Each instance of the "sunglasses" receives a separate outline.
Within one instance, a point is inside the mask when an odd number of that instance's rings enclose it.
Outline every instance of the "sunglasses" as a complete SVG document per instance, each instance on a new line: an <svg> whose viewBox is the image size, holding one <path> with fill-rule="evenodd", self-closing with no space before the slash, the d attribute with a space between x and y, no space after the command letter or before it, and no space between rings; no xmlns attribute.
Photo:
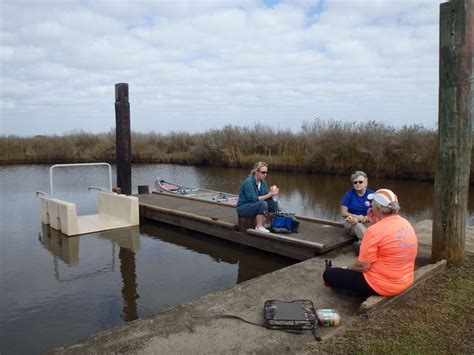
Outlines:
<svg viewBox="0 0 474 355"><path fill-rule="evenodd" d="M354 186L355 185L358 184L362 184L366 181L353 181Z"/></svg>
<svg viewBox="0 0 474 355"><path fill-rule="evenodd" d="M267 175L268 173L268 171L258 171L262 174Z"/></svg>

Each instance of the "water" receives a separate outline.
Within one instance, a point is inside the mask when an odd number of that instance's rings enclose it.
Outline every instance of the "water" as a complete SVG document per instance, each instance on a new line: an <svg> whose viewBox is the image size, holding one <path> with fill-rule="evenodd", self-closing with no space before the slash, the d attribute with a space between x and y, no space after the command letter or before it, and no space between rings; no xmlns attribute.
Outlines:
<svg viewBox="0 0 474 355"><path fill-rule="evenodd" d="M158 313L164 309L292 264L293 261L166 225L149 223L137 227L73 237L66 237L40 223L39 199L34 195L37 190L49 192L49 166L0 166L0 290L0 354L40 353L138 318ZM338 177L272 172L270 167L269 182L280 186L280 200L285 210L305 215L339 220L339 201L345 191L351 187L347 177ZM135 193L138 185L149 185L151 190L158 176L181 184L237 193L242 179L248 174L248 170L153 164L134 166L132 173L132 183ZM96 192L87 190L88 186L108 186L108 177L106 168L95 167L70 170L58 170L54 176L55 196L77 203L79 214L94 213ZM387 187L398 193L404 215L413 222L431 217L433 183L370 179L371 188ZM472 217L474 208L470 197L468 218Z"/></svg>

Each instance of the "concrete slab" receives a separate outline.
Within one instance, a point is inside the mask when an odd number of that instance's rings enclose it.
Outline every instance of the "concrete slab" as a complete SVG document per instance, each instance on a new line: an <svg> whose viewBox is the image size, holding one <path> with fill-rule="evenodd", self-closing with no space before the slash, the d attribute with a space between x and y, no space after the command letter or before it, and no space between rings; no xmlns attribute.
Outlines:
<svg viewBox="0 0 474 355"><path fill-rule="evenodd" d="M325 267L324 258L314 258L240 284L231 289L223 290L177 306L167 310L156 316L141 319L103 332L69 346L54 350L54 353L93 353L116 352L164 353L208 353L251 352L264 353L297 352L307 344L315 341L311 333L307 331L300 335L256 326L234 319L208 318L217 315L236 315L253 322L263 324L263 305L265 300L272 299L288 300L303 299L311 299L316 308L334 308L340 313L343 323L350 321L355 315L361 300L336 294L323 285L321 277ZM332 260L335 265L346 265L355 260L355 256L343 254ZM336 328L320 328L320 335L327 336Z"/></svg>
<svg viewBox="0 0 474 355"><path fill-rule="evenodd" d="M43 224L48 224L53 228L60 231L68 236L73 236L83 234L88 234L108 230L134 226L139 225L139 206L137 197L123 195L119 195L112 193L99 191L97 199L97 213L92 215L78 216L75 204L46 196L41 196L41 212Z"/></svg>
<svg viewBox="0 0 474 355"><path fill-rule="evenodd" d="M336 294L323 285L322 274L325 268L325 258L331 259L334 266L348 265L357 259L349 245L317 257L237 285L230 289L223 290L171 308L155 316L145 318L105 331L73 344L51 351L55 353L103 353L120 352L164 354L175 353L191 353L195 354L214 353L298 353L315 341L311 333L307 331L298 335L252 325L236 319L218 318L219 315L235 315L256 323L263 324L263 309L264 301L270 299L290 300L303 299L311 299L316 308L334 308L341 314L342 324L339 328L319 328L318 331L324 340L336 335L354 320L361 304L361 300L342 295ZM425 265L431 249L420 243L417 267ZM420 240L425 242L430 234L426 222L421 226L414 225ZM420 281L442 267L443 263L419 270ZM394 298L383 298L383 302L376 300L363 306L367 309L398 301Z"/></svg>
<svg viewBox="0 0 474 355"><path fill-rule="evenodd" d="M432 220L427 219L419 222L413 225L413 226L418 237L419 243L421 245L432 246ZM474 227L470 226L466 228L465 239L465 251L469 253L474 253Z"/></svg>

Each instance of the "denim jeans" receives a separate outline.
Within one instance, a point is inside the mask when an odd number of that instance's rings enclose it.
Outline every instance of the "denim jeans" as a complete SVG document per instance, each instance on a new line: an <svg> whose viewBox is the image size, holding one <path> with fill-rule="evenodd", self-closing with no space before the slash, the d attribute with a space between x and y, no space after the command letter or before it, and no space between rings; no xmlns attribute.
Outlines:
<svg viewBox="0 0 474 355"><path fill-rule="evenodd" d="M264 201L260 201L252 203L245 204L237 207L237 212L238 216L251 218L259 215L265 215L269 212L278 212L278 203L272 199L268 199Z"/></svg>

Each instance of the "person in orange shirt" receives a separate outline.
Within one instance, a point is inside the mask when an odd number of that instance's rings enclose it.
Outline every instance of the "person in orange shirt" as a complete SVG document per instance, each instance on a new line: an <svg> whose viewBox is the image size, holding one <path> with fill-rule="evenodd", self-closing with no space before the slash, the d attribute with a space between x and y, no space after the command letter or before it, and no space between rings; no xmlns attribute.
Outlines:
<svg viewBox="0 0 474 355"><path fill-rule="evenodd" d="M324 272L323 277L325 284L336 291L340 290L358 297L367 297L371 295L392 296L399 294L412 285L414 276L414 266L418 244L416 235L412 226L407 220L398 215L400 208L397 196L389 189L379 189L374 193L368 195L368 199L372 201L368 214L371 224L367 229L362 240L358 261L351 265L344 268L336 267L328 269Z"/></svg>

